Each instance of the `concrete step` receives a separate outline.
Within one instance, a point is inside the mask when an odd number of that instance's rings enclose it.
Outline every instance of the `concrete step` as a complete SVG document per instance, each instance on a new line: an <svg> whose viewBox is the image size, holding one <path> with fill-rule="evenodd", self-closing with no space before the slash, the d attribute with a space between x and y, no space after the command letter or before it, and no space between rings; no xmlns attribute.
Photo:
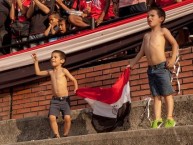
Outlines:
<svg viewBox="0 0 193 145"><path fill-rule="evenodd" d="M0 122L0 144L13 144L19 142L23 142L27 141L36 140L48 139L52 137L52 133L50 129L49 122L47 117L32 117L34 118L29 118L14 120L15 119L3 121ZM141 101L137 102L132 102L132 109L130 115L125 119L125 123L121 127L117 127L114 131L114 133L118 131L128 131L119 133L122 134L127 134L129 129L129 134L134 132L139 132L136 134L140 135L140 132L144 132L147 131L148 135L143 134L140 138L146 138L151 131L154 132L154 130L149 130L150 126L150 122L146 117L142 123L141 115L144 111L144 107L147 102ZM187 131L190 127L192 130L193 120L193 95L186 95L182 96L175 96L175 103L174 116L177 122L177 127L169 133L175 132L174 130L179 131L180 129L184 130L183 132L189 136L189 134ZM71 126L70 136L75 139L74 136L78 136L78 138L85 138L89 138L93 136L97 135L101 136L101 134L96 134L96 133L91 124L91 116L90 109L80 110L72 111L72 128ZM63 120L60 118L58 121L61 136L62 135L63 127ZM150 118L153 118L153 113L152 108L153 110L152 104L150 107ZM168 132L168 130L161 129L160 135L162 135L162 132ZM110 133L105 135L107 139L112 134ZM93 135L85 137L79 135L88 135L91 134ZM165 113L165 109L163 106L163 115ZM147 130L140 130L142 129L149 129ZM189 145L193 145L193 144L186 144ZM192 134L190 131L190 135ZM164 136L163 134L163 138L165 138ZM114 138L108 139L110 140ZM119 136L119 134L116 135ZM172 135L175 136L175 134ZM181 139L181 133L180 136ZM125 136L131 136L127 135Z"/></svg>
<svg viewBox="0 0 193 145"><path fill-rule="evenodd" d="M167 129L163 128L157 129L150 129L132 130L128 131L112 132L108 133L92 134L77 136L75 136L57 139L48 139L35 141L31 141L18 143L8 144L11 145L193 145L193 125L188 125L190 126L181 126Z"/></svg>

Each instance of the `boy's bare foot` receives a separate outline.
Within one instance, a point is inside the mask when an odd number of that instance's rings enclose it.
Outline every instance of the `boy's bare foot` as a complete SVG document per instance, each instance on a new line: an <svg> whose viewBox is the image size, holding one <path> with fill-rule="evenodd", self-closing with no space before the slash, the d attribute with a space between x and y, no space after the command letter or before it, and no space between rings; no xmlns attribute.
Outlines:
<svg viewBox="0 0 193 145"><path fill-rule="evenodd" d="M64 134L63 137L67 137L69 136Z"/></svg>
<svg viewBox="0 0 193 145"><path fill-rule="evenodd" d="M56 134L55 134L53 138L60 138L60 136Z"/></svg>

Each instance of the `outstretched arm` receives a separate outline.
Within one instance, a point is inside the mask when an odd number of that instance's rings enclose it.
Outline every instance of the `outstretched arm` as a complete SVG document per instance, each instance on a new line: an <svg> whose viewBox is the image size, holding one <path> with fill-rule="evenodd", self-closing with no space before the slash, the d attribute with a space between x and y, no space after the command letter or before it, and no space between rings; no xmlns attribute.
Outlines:
<svg viewBox="0 0 193 145"><path fill-rule="evenodd" d="M167 39L170 44L171 44L172 50L172 54L171 58L167 61L167 67L172 68L174 65L176 58L179 53L179 47L175 39L167 28L163 28L163 32L166 39L166 41Z"/></svg>
<svg viewBox="0 0 193 145"><path fill-rule="evenodd" d="M76 93L77 88L78 90L78 85L77 81L71 74L67 69L63 69L64 72L67 77L72 81L73 81L75 89L74 88L74 93Z"/></svg>
<svg viewBox="0 0 193 145"><path fill-rule="evenodd" d="M34 64L35 70L36 75L40 76L44 76L49 75L48 71L41 71L39 67L39 63L37 57L37 55L36 54L32 54L32 59L34 60Z"/></svg>

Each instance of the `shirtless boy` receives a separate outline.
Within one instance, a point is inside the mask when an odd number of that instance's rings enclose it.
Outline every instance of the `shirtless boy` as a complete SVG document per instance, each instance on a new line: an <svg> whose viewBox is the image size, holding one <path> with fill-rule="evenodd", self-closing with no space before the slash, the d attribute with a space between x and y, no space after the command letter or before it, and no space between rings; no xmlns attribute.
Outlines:
<svg viewBox="0 0 193 145"><path fill-rule="evenodd" d="M178 45L176 41L167 28L164 28L160 25L162 25L165 19L165 13L162 9L157 7L153 7L148 11L147 18L148 25L150 26L151 30L151 31L145 34L140 51L135 58L131 60L129 65L127 66L133 68L134 65L139 61L141 57L146 56L148 64L148 68L147 72L148 76L150 89L152 94L154 98L154 116L155 116L154 120L151 125L152 128L158 128L162 125L163 121L161 117L161 108L162 102L161 97L164 96L167 112L167 116L164 127L174 127L176 122L174 121L173 116L174 102L172 94L174 93L170 80L171 79L171 75L169 69L173 67L178 53ZM165 44L167 40L171 44L172 48L172 53L171 58L167 59L166 61L165 50Z"/></svg>
<svg viewBox="0 0 193 145"><path fill-rule="evenodd" d="M70 130L71 122L70 111L70 107L67 101L68 97L67 80L68 77L71 81L73 81L75 87L74 91L75 93L78 88L77 80L73 77L67 69L63 68L64 62L65 64L66 58L65 53L59 50L54 50L51 55L51 64L53 68L52 70L47 70L41 71L39 67L38 59L36 54L32 54L32 59L33 57L35 70L36 75L42 76L46 76L50 75L51 79L52 89L53 97L50 104L49 115L50 125L54 134L54 137L59 138L60 138L58 127L56 119L59 115L61 111L62 114L64 119L65 124L64 125L64 137L68 136L69 130Z"/></svg>

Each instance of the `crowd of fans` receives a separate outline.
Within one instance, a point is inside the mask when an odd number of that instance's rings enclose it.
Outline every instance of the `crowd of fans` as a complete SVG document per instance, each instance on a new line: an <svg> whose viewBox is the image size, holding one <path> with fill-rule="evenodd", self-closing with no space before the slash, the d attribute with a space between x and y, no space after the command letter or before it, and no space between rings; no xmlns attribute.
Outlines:
<svg viewBox="0 0 193 145"><path fill-rule="evenodd" d="M98 26L104 21L127 15L130 15L147 11L148 7L152 6L156 4L162 7L175 3L176 0L137 0L0 0L0 47L9 44L15 44L28 41L30 44L27 43L23 45L14 45L10 48L10 52L14 52L19 50L24 49L45 43L44 37L53 36L57 37L49 37L48 42L50 42L58 39L57 34L64 34L69 31L91 26ZM41 41L32 41L37 39ZM179 3L182 0L178 0Z"/></svg>

